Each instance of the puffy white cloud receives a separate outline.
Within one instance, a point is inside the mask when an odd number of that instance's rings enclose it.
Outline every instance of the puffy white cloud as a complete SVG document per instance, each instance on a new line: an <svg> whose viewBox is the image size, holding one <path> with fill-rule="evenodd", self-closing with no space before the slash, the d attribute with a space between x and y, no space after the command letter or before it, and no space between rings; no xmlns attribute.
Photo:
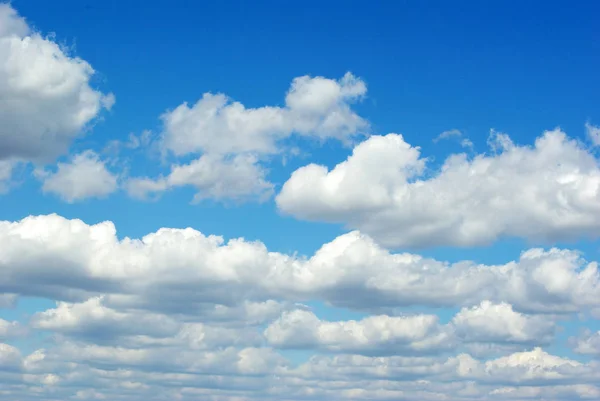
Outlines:
<svg viewBox="0 0 600 401"><path fill-rule="evenodd" d="M10 4L2 3L0 10L0 160L21 160L39 162L48 162L65 153L74 139L81 135L102 109L109 109L114 102L114 95L104 94L90 86L90 80L95 71L86 61L71 55L69 51L52 40L31 29L23 18L19 16Z"/></svg>
<svg viewBox="0 0 600 401"><path fill-rule="evenodd" d="M370 310L411 305L440 306L469 306L485 300L509 303L519 312L571 313L600 307L600 275L596 262L587 263L576 251L531 249L523 253L519 259L502 265L486 266L467 261L450 264L412 254L394 254L380 247L368 237L355 232L347 233L322 246L310 259L269 251L264 244L236 239L226 242L219 236L206 236L196 230L163 228L140 239L118 239L114 225L106 222L90 226L79 220L68 220L56 215L29 217L17 222L0 222L0 252L0 292L43 297L67 301L81 301L106 292L106 305L180 313L187 311L202 312L207 303L234 307L244 302L263 302L273 299L283 299L293 302L321 299L339 306Z"/></svg>
<svg viewBox="0 0 600 401"><path fill-rule="evenodd" d="M256 156L248 155L239 155L225 159L208 155L204 155L188 164L180 165L172 165L170 175L156 179L146 178L133 178L127 182L127 189L130 195L137 198L146 198L151 194L156 194L172 188L184 186L192 186L198 191L194 197L193 202L199 202L205 198L218 200L229 199L241 200L251 198L265 199L271 196L273 192L273 184L266 179L266 171L257 162Z"/></svg>
<svg viewBox="0 0 600 401"><path fill-rule="evenodd" d="M585 364L580 362L551 355L539 348L535 348L529 351L519 352L498 358L485 361L479 361L466 354L461 354L447 358L394 356L390 357L374 357L351 355L343 355L332 357L316 356L297 368L296 374L308 378L319 378L323 380L339 380L343 377L361 377L366 379L413 380L417 379L434 381L439 380L476 381L483 384L500 385L518 385L585 384L594 383L600 376L597 363L593 362Z"/></svg>
<svg viewBox="0 0 600 401"><path fill-rule="evenodd" d="M32 327L91 339L97 342L103 342L109 340L113 340L119 336L145 335L151 337L166 337L175 335L179 328L178 322L166 316L146 313L133 313L114 310L103 305L102 297L94 297L82 303L78 304L59 302L57 308L38 313L32 317Z"/></svg>
<svg viewBox="0 0 600 401"><path fill-rule="evenodd" d="M600 369L596 362L583 363L553 356L535 347L547 342L562 315L599 307L600 282L596 264L585 262L576 251L534 249L524 252L518 260L501 265L486 266L470 262L450 264L407 253L391 253L357 231L340 236L308 257L269 252L263 243L206 236L192 229L162 229L138 239L118 238L115 226L109 222L93 225L52 215L31 217L15 222L0 222L0 292L61 300L55 307L31 317L30 327L52 334L41 349L23 357L6 345L0 379L5 384L0 399L61 399L92 394L115 400L154 399L273 399L438 399L444 394L451 399L496 399L506 392L516 400L528 393L569 400L595 393ZM444 325L433 315L386 316L379 314L356 320L327 321L295 302L318 299L334 305L375 312L413 305L448 307L464 306ZM283 357L287 351L271 349L300 348L315 355L297 368ZM557 387L556 396L543 389Z"/></svg>
<svg viewBox="0 0 600 401"><path fill-rule="evenodd" d="M454 345L451 331L445 331L438 323L438 317L434 315L421 315L400 317L380 316L372 316L359 321L350 321L330 322L322 321L310 311L296 310L286 313L268 327L265 331L265 336L272 345L287 348L320 348L331 351L339 352L374 353L394 354L399 353L424 353L446 349Z"/></svg>
<svg viewBox="0 0 600 401"><path fill-rule="evenodd" d="M42 171L37 172L38 177L43 181L42 189L44 193L53 193L69 203L80 201L90 198L100 198L105 197L117 190L118 186L118 179L116 175L107 169L106 162L101 160L95 152L88 150L76 155L72 156L70 162L66 163L58 162L56 172Z"/></svg>
<svg viewBox="0 0 600 401"><path fill-rule="evenodd" d="M158 194L174 187L191 186L198 190L194 198L195 202L208 198L218 200L263 200L271 196L274 185L268 181L264 163L269 156L282 153L285 149L284 140L295 134L321 140L332 138L345 142L368 128L367 122L350 109L351 104L366 94L366 84L360 79L347 72L340 80L317 77L302 76L294 79L285 98L285 106L267 106L256 108L248 108L222 94L205 93L199 101L192 106L184 103L162 115L164 127L160 143L163 153L170 153L177 157L191 154L200 156L188 164L173 163L169 174L165 177L152 178L146 177L132 178L127 184L129 194L142 199L151 194Z"/></svg>
<svg viewBox="0 0 600 401"><path fill-rule="evenodd" d="M488 301L483 301L480 305L469 308L463 308L452 320L458 335L465 340L471 342L481 342L485 343L494 342L523 343L544 344L551 342L556 324L546 316L534 315L529 316L514 311L511 305L504 303L494 304Z"/></svg>
<svg viewBox="0 0 600 401"><path fill-rule="evenodd" d="M492 131L490 141L491 153L468 158L465 154L450 155L441 167L432 174L426 168L427 159L422 157L419 148L409 145L401 135L373 136L355 147L351 156L330 171L324 166L310 164L295 171L284 185L276 199L279 210L302 219L344 223L374 237L378 242L391 247L426 247L440 245L470 246L486 244L502 237L511 236L540 241L596 236L600 227L600 172L597 159L577 141L570 139L558 128L537 138L533 147L514 145L507 135Z"/></svg>

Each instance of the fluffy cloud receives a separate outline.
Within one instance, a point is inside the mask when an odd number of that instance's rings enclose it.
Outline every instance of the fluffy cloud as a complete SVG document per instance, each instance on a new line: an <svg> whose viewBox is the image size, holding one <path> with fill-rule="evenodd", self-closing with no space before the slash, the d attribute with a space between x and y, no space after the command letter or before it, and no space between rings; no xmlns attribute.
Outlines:
<svg viewBox="0 0 600 401"><path fill-rule="evenodd" d="M33 315L28 327L51 334L43 348L23 356L14 348L5 344L0 359L0 379L5 383L0 398L60 399L92 396L127 401L141 397L161 401L169 399L192 400L199 397L225 400L276 399L437 399L444 394L451 399L496 399L507 394L517 401L524 393L551 399L582 399L596 395L599 367L595 361L587 363L556 357L535 346L547 344L562 316L599 307L600 281L596 264L585 262L576 251L530 249L516 261L486 267L469 261L450 264L407 253L390 253L366 236L353 232L340 236L308 257L269 252L263 243L207 236L191 229L162 229L138 239L118 238L115 226L109 222L93 225L52 215L31 217L15 222L0 222L0 292L60 300L54 308ZM336 305L380 313L357 320L327 321L299 303L305 300L320 300ZM419 314L392 317L379 312L407 306L463 307L446 323L440 323L435 315ZM316 355L300 365L285 358L288 349L300 349Z"/></svg>
<svg viewBox="0 0 600 401"><path fill-rule="evenodd" d="M69 203L80 201L85 199L99 197L97 198L105 197L117 190L118 186L118 181L117 176L108 170L105 162L101 160L95 152L89 150L73 156L68 163L58 162L56 172L40 171L37 172L38 177L43 181L42 189L44 193L53 193Z"/></svg>
<svg viewBox="0 0 600 401"><path fill-rule="evenodd" d="M372 316L359 321L324 322L309 311L297 310L286 313L268 327L265 331L265 336L272 345L287 348L320 348L331 351L342 352L395 354L396 353L424 353L446 349L453 346L452 332L444 330L438 323L438 317L434 315L422 315L401 317L379 316Z"/></svg>
<svg viewBox="0 0 600 401"><path fill-rule="evenodd" d="M19 16L10 4L0 4L0 89L0 160L22 160L38 162L48 162L67 151L72 141L79 136L102 109L109 109L115 101L112 94L106 95L90 86L90 80L95 71L86 61L70 55L68 50L31 29L23 18Z"/></svg>
<svg viewBox="0 0 600 401"><path fill-rule="evenodd" d="M294 302L319 298L339 306L370 310L413 305L438 306L469 306L485 300L510 303L517 312L571 313L600 307L600 275L596 262L588 263L576 251L532 249L524 252L518 260L501 265L486 266L467 261L450 264L412 254L393 254L377 245L372 239L357 232L347 233L322 246L310 259L268 251L264 244L236 239L225 242L219 236L206 236L196 230L163 228L140 239L119 238L111 221L89 226L80 220L68 220L56 215L29 217L17 222L0 222L0 242L7 246L0 248L0 268L6 273L0 276L0 292L43 297L67 301L82 301L94 295L106 294L106 305L181 313L185 310L199 312L209 303L233 307L244 302L263 302L273 299L285 299Z"/></svg>
<svg viewBox="0 0 600 401"><path fill-rule="evenodd" d="M494 304L488 301L483 301L480 305L469 308L464 308L453 318L452 322L456 328L457 334L465 340L471 342L480 342L484 343L497 342L542 344L551 342L556 324L546 316L535 315L529 316L514 311L511 305L506 303Z"/></svg>
<svg viewBox="0 0 600 401"><path fill-rule="evenodd" d="M205 93L191 108L186 102L160 116L164 126L160 144L163 152L179 157L191 154L200 156L188 164L173 164L168 177L148 178L132 178L128 184L128 191L133 197L143 198L175 187L192 186L198 191L194 198L196 202L206 198L219 200L230 199L240 200L255 199L262 200L271 196L274 185L268 181L263 163L267 157L281 153L285 148L281 142L294 134L322 140L331 138L345 142L368 128L367 122L351 110L351 104L367 94L365 82L348 73L338 80L319 77L302 76L294 79L285 98L285 106L266 106L258 108L248 108L222 94Z"/></svg>
<svg viewBox="0 0 600 401"><path fill-rule="evenodd" d="M421 156L420 149L407 144L401 135L374 136L356 146L351 156L330 171L324 166L312 164L296 170L284 185L276 200L279 209L300 219L340 222L369 234L382 244L393 247L426 247L440 245L469 246L487 244L502 237L511 236L540 241L595 236L600 228L600 172L597 159L579 143L558 129L546 132L536 140L533 147L515 145L506 134L492 132L490 139L491 153L468 158L465 154L452 154L434 174L426 169L427 159Z"/></svg>
<svg viewBox="0 0 600 401"><path fill-rule="evenodd" d="M250 155L237 155L228 159L205 155L188 164L171 166L171 173L166 177L157 179L145 178L133 178L127 182L127 189L130 195L136 198L146 198L152 194L158 194L168 189L183 186L192 186L198 191L194 197L193 202L195 203L207 198L218 200L228 199L241 200L249 198L265 199L271 196L273 192L273 184L266 179L266 171L257 163L257 159Z"/></svg>
<svg viewBox="0 0 600 401"><path fill-rule="evenodd" d="M348 73L338 81L321 77L302 76L294 79L286 96L284 107L268 106L257 108L246 108L243 104L233 101L223 94L205 93L200 100L191 107L186 102L162 115L164 130L163 136L164 147L178 155L193 153L226 154L253 152L263 154L278 153L277 142L295 133L320 138L333 138L344 140L367 127L367 122L350 110L350 103L366 94L365 82Z"/></svg>

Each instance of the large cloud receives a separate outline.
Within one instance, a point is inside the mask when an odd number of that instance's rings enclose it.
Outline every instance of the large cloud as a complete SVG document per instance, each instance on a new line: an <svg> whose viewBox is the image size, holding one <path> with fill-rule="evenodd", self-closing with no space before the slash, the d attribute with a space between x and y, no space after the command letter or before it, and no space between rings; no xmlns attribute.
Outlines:
<svg viewBox="0 0 600 401"><path fill-rule="evenodd" d="M194 230L163 228L140 239L118 239L116 228L109 222L93 225L52 215L31 217L15 222L0 222L0 292L58 299L56 307L32 315L28 328L50 334L44 342L44 349L23 353L8 344L0 346L0 379L4 384L0 399L26 399L105 398L125 401L137 399L169 400L333 399L453 399L518 399L525 395L560 400L592 398L598 394L598 362L587 363L556 357L537 347L549 344L562 319L599 306L599 279L596 264L585 262L576 251L534 249L524 252L518 260L490 267L469 262L449 264L411 254L392 254L356 231L339 237L308 257L269 252L263 243L237 239L226 242L218 236L206 236ZM321 300L335 305L379 312L358 320L328 320L298 301ZM458 308L445 323L433 314L385 315L381 313L408 305ZM4 342L19 338L18 324L2 320ZM306 362L287 360L289 349L299 349L314 355ZM592 353L594 341L592 335L582 338L578 352Z"/></svg>
<svg viewBox="0 0 600 401"><path fill-rule="evenodd" d="M266 338L272 345L287 348L318 348L330 351L342 352L395 354L400 353L428 353L447 349L453 346L453 334L451 330L446 330L438 324L438 317L434 315L421 315L400 317L380 316L373 316L360 321L323 322L310 311L297 310L286 313L268 327L265 331Z"/></svg>
<svg viewBox="0 0 600 401"><path fill-rule="evenodd" d="M106 95L90 86L90 80L94 73L93 69L86 61L70 55L67 49L30 28L24 19L17 14L10 4L2 3L0 7L0 160L22 160L40 162L50 162L56 157L66 152L73 140L79 136L103 108L110 108L115 98L111 95Z"/></svg>
<svg viewBox="0 0 600 401"><path fill-rule="evenodd" d="M118 239L115 227L110 221L90 226L79 220L68 220L56 215L29 217L17 222L0 222L0 271L0 292L46 297L68 301L82 301L94 295L108 294L105 299L107 305L178 313L203 311L208 303L234 307L244 302L264 302L274 298L295 301L321 299L340 306L369 310L412 305L439 306L470 306L485 300L508 303L518 312L569 313L600 307L600 276L596 262L588 263L576 251L555 249L533 249L523 252L519 260L500 265L486 266L467 261L450 264L412 254L394 254L378 246L368 237L355 232L348 233L323 246L309 259L269 251L263 243L235 239L225 242L219 236L206 236L196 230L163 228L140 239Z"/></svg>
<svg viewBox="0 0 600 401"><path fill-rule="evenodd" d="M189 155L198 156L193 162L174 163L169 174L165 177L152 178L146 177L133 178L128 184L129 193L135 197L142 198L176 187L193 186L198 192L193 200L198 201L207 198L219 200L232 199L240 200L255 199L265 199L271 195L274 185L266 179L267 173L263 162L271 156L282 153L287 147L282 141L294 135L324 140L333 139L345 142L368 128L367 122L350 109L351 104L366 94L366 83L348 72L339 80L317 77L304 76L295 78L285 98L285 105L248 108L222 94L205 93L192 107L185 102L172 110L165 112L161 117L164 127L160 143L163 152L178 157Z"/></svg>
<svg viewBox="0 0 600 401"><path fill-rule="evenodd" d="M557 129L537 138L533 147L516 145L505 135L493 131L490 138L491 152L470 158L463 154L450 155L438 171L427 170L427 159L422 157L419 148L406 143L402 135L373 136L356 146L351 156L330 171L324 166L310 164L295 171L277 196L277 205L284 212L303 219L343 223L371 235L382 244L392 247L426 247L440 245L470 246L486 244L503 237L509 236L541 241L596 236L600 228L600 168L594 155L579 143Z"/></svg>

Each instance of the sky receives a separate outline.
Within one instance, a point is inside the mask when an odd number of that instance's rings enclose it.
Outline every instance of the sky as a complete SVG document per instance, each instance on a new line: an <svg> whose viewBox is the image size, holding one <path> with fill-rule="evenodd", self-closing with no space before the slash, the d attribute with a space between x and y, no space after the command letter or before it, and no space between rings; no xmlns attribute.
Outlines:
<svg viewBox="0 0 600 401"><path fill-rule="evenodd" d="M499 2L233 1L15 1L0 3L0 400L229 401L272 400L440 400L600 400L600 162L600 30L597 23L600 5L590 2L505 1Z"/></svg>

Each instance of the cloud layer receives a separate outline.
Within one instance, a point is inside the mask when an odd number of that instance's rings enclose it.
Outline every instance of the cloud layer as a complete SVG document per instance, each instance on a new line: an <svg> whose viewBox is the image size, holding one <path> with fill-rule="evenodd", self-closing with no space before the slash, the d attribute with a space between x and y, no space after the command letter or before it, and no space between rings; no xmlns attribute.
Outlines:
<svg viewBox="0 0 600 401"><path fill-rule="evenodd" d="M9 398L46 399L70 397L129 400L144 397L157 400L206 398L213 399L327 399L334 396L340 399L438 399L441 394L451 394L454 399L520 399L525 395L555 399L592 399L598 395L598 362L582 362L552 355L540 348L554 342L557 328L577 314L587 316L600 308L600 277L596 262L586 262L576 251L531 249L503 265L485 266L466 261L450 264L407 253L391 253L357 231L342 235L307 257L270 252L263 243L205 235L192 229L163 228L139 239L119 238L112 222L91 225L54 215L0 222L0 292L14 296L42 297L57 300L56 307L34 314L26 327L34 333L52 334L47 347L24 355L8 343L24 328L11 321L0 321L0 335L5 342L0 349L0 375L6 383L2 395ZM316 300L370 314L359 320L326 320L301 302ZM596 334L590 333L571 341L576 352L597 357ZM447 323L430 313L398 313L407 305L455 311ZM286 354L294 349L314 354L306 361L298 361Z"/></svg>

